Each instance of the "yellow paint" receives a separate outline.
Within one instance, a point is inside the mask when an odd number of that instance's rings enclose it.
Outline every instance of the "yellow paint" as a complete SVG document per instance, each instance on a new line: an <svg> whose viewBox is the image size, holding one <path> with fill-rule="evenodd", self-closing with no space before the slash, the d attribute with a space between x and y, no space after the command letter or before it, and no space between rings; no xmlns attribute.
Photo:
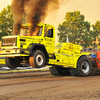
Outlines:
<svg viewBox="0 0 100 100"><path fill-rule="evenodd" d="M55 52L56 59L49 59L49 64L62 65L63 67L72 68L76 68L77 64L77 62L80 56L85 55L89 55L88 51L87 53L84 53L80 54L81 46L79 45L74 44L70 43L57 43L57 45L56 45L54 50Z"/></svg>
<svg viewBox="0 0 100 100"><path fill-rule="evenodd" d="M3 50L0 50L0 57L7 57L22 56L29 56L29 53L30 52L26 50L31 48L33 43L38 44L39 44L39 43L44 45L48 53L52 53L50 54L54 53L55 41L55 27L51 25L47 24L43 24L41 23L37 25L41 27L42 27L42 35L40 36L18 36L20 35L16 36L6 36L2 38L2 42L3 40L1 48ZM44 32L45 27L47 27L49 29L53 29L53 37L49 38L51 37L45 37ZM28 53L27 55L25 54L17 54L20 53L20 49L24 49L25 51L25 53ZM22 28L30 26L32 24L24 24L23 23ZM14 43L9 43L12 41Z"/></svg>
<svg viewBox="0 0 100 100"><path fill-rule="evenodd" d="M0 73L4 73L2 74L6 73L4 74L9 73L10 73L23 72L28 72L41 71L48 71L50 69L32 69L28 70L14 70L4 71L0 71Z"/></svg>

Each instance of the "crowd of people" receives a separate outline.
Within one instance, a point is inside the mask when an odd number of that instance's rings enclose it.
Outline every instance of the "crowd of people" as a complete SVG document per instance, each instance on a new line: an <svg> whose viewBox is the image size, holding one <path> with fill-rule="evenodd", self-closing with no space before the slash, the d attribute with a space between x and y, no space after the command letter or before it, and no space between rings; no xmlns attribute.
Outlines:
<svg viewBox="0 0 100 100"><path fill-rule="evenodd" d="M91 48L87 48L80 51L83 52L90 52L90 56L93 58L96 58L97 56L97 51L99 50Z"/></svg>

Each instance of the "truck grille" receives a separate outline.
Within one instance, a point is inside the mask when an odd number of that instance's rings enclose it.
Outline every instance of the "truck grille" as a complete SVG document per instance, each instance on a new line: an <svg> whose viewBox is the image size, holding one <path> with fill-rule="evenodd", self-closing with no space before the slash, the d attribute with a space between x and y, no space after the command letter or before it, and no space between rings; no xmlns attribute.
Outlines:
<svg viewBox="0 0 100 100"><path fill-rule="evenodd" d="M5 46L16 46L17 45L17 41L16 40L18 39L14 38L5 38L3 39L2 40L2 44L3 48Z"/></svg>

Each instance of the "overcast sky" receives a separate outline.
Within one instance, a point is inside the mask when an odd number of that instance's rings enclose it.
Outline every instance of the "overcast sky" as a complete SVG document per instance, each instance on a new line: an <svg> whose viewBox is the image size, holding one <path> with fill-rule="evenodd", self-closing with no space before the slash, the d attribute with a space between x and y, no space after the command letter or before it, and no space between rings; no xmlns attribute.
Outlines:
<svg viewBox="0 0 100 100"><path fill-rule="evenodd" d="M63 4L59 6L61 7L56 11L52 13L51 11L45 21L45 23L48 23L54 25L56 28L57 30L58 25L64 21L65 14L66 12L75 11L80 11L81 13L81 14L85 15L85 20L89 21L89 23L90 21L92 25L93 24L98 20L100 20L100 0L67 0L65 1L69 1ZM11 0L0 0L0 10L1 10L9 4L11 4Z"/></svg>
<svg viewBox="0 0 100 100"><path fill-rule="evenodd" d="M7 7L8 3L10 5L11 4L11 0L0 0L0 11L5 7Z"/></svg>

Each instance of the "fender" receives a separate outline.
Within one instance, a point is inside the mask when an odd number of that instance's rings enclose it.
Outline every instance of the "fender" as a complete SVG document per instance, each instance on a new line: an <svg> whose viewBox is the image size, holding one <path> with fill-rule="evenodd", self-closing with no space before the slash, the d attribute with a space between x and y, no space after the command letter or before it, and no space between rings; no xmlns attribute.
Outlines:
<svg viewBox="0 0 100 100"><path fill-rule="evenodd" d="M88 56L86 55L82 55L77 58L76 67L74 68L77 68L77 65L80 58L84 56Z"/></svg>
<svg viewBox="0 0 100 100"><path fill-rule="evenodd" d="M43 52L46 58L46 62L50 61L49 60L49 56L45 47L43 44L39 44L33 43L29 45L27 49L29 50L29 53L31 57L33 52L33 51L40 50Z"/></svg>

